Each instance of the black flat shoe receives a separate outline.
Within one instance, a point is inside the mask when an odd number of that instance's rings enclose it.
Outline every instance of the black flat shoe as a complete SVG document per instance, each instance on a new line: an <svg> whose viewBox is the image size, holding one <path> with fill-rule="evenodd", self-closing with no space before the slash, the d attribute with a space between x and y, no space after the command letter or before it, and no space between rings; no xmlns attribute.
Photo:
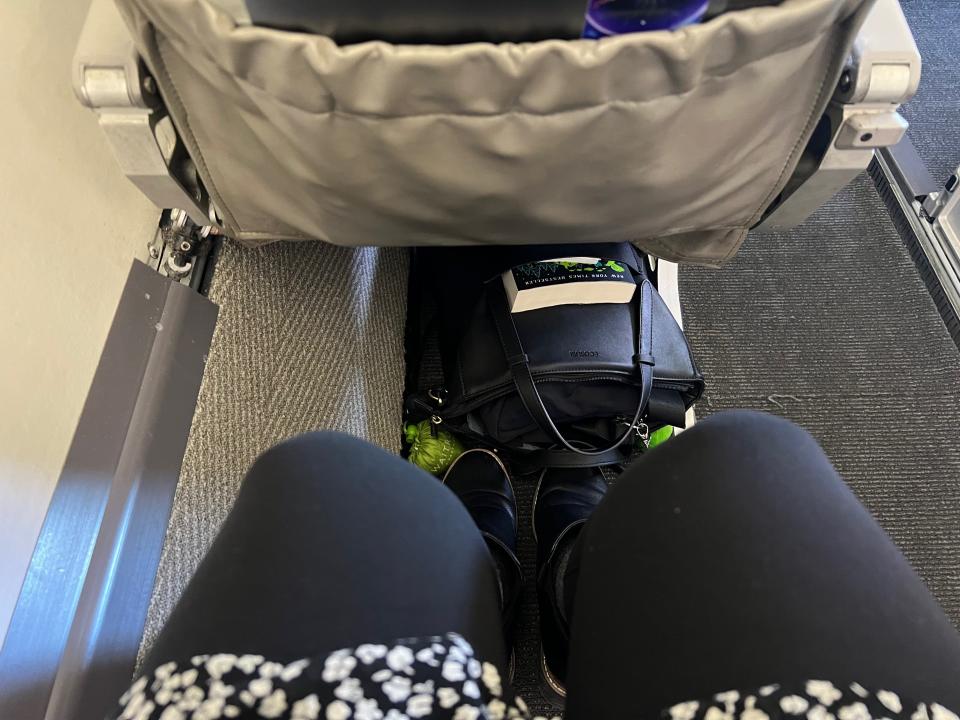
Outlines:
<svg viewBox="0 0 960 720"><path fill-rule="evenodd" d="M545 469L540 477L533 510L533 527L537 545L537 585L542 646L541 667L544 679L549 689L561 697L566 697L565 685L569 642L569 593L564 584L570 562L577 563L577 559L572 557L576 539L587 520L607 492L607 484L599 468L557 469Z"/></svg>
<svg viewBox="0 0 960 720"><path fill-rule="evenodd" d="M505 639L512 658L513 629L523 582L523 573L517 556L518 514L515 493L507 470L496 453L483 449L474 449L461 454L450 467L442 481L458 496L473 518L488 546L495 562L500 593L500 603Z"/></svg>

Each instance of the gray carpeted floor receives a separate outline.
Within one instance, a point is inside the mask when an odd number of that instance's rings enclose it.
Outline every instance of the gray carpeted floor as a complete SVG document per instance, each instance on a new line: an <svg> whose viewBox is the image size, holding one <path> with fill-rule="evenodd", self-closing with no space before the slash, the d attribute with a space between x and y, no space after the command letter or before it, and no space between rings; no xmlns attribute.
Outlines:
<svg viewBox="0 0 960 720"><path fill-rule="evenodd" d="M904 108L903 113L911 125L909 136L937 182L944 181L960 164L960 51L958 47L958 33L960 29L960 0L901 0L901 5L913 32L923 60L921 85L917 94Z"/></svg>
<svg viewBox="0 0 960 720"><path fill-rule="evenodd" d="M681 268L681 296L687 332L707 380L707 391L697 409L701 417L727 408L755 408L788 417L814 433L838 469L911 560L955 623L960 624L960 356L867 175L863 176L798 229L777 236L751 236L738 256L722 271L688 267Z"/></svg>
<svg viewBox="0 0 960 720"><path fill-rule="evenodd" d="M319 243L283 243L252 251L226 243L218 261L209 296L220 305L220 316L211 346L146 625L142 653L149 647L230 509L242 477L257 456L278 441L309 430L335 429L365 438L394 452L400 449L408 252L403 249L346 249Z"/></svg>

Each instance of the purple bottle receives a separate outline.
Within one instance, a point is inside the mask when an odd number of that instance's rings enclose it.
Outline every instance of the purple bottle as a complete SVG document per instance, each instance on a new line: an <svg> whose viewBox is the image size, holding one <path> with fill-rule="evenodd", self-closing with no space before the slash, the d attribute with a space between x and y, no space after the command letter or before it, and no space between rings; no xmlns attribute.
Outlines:
<svg viewBox="0 0 960 720"><path fill-rule="evenodd" d="M641 31L662 30L670 30L698 22L707 10L710 0L588 0L583 38L597 39L609 36Z"/></svg>

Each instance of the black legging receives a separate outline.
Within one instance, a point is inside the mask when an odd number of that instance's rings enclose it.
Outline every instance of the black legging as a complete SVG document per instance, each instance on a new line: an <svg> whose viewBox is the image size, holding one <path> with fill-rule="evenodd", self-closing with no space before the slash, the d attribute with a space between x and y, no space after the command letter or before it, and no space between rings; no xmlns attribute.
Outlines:
<svg viewBox="0 0 960 720"><path fill-rule="evenodd" d="M790 423L764 415L741 412L714 416L640 459L623 474L588 523L581 538L568 679L567 718L655 717L673 703L727 689L819 678L891 688L907 696L960 707L960 637L902 555L842 481L812 438ZM258 653L283 662L365 642L459 631L481 656L503 665L496 585L485 543L457 498L432 477L396 457L344 435L317 433L293 439L265 453L251 469L229 518L149 655L145 669L203 652Z"/></svg>

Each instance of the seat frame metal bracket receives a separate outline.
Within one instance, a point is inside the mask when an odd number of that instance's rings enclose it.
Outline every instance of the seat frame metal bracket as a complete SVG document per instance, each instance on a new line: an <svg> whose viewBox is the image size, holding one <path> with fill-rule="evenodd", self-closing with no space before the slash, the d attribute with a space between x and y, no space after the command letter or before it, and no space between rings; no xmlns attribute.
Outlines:
<svg viewBox="0 0 960 720"><path fill-rule="evenodd" d="M137 52L124 22L112 0L93 0L73 59L73 88L79 101L96 112L99 123L124 174L160 209L181 208L197 226L217 224L210 200L189 157L182 144L157 92L156 84Z"/></svg>

